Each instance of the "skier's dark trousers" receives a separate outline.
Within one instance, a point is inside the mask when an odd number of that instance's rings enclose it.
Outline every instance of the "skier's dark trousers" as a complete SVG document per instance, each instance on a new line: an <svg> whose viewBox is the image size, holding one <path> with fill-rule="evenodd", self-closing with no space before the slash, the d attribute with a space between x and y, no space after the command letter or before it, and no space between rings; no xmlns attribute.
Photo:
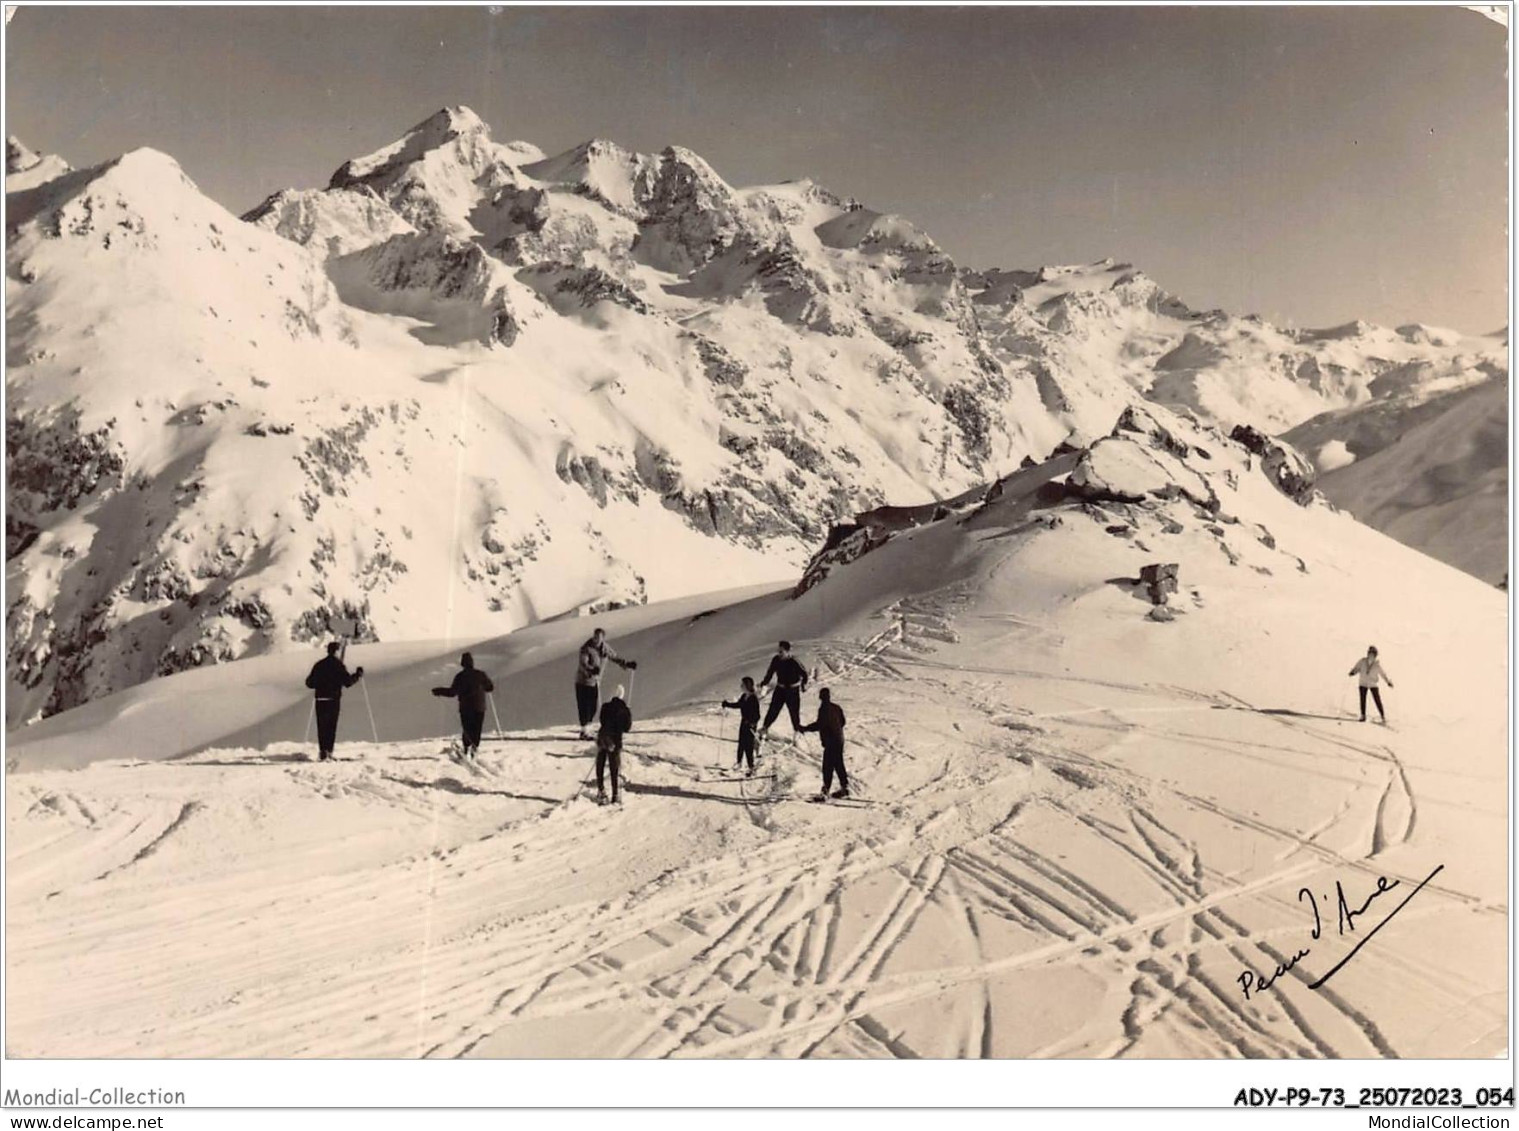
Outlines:
<svg viewBox="0 0 1519 1131"><path fill-rule="evenodd" d="M729 709L737 709L741 712L735 768L743 764L746 758L749 771L754 769L757 743L756 729L760 716L759 702L751 677L744 677L742 693L737 701L723 701L722 706Z"/></svg>
<svg viewBox="0 0 1519 1131"><path fill-rule="evenodd" d="M598 627L580 649L578 658L575 689L578 719L582 738L590 738L586 729L596 716L599 697L599 684L606 661L610 660L627 670L636 670L636 661L624 659L618 656L606 642L605 630Z"/></svg>
<svg viewBox="0 0 1519 1131"><path fill-rule="evenodd" d="M781 640L778 651L772 659L760 686L762 690L774 679L776 683L776 689L773 694L761 729L766 733L778 717L783 707L787 709L795 732L802 729L800 717L800 695L805 690L808 676L805 667L791 655L790 642Z"/></svg>
<svg viewBox="0 0 1519 1131"><path fill-rule="evenodd" d="M604 770L610 765L612 785L612 802L617 802L620 780L620 761L623 737L631 728L633 724L630 708L623 698L624 689L619 686L613 697L602 706L599 717L600 727L597 738L596 774L599 800L605 800L605 785Z"/></svg>
<svg viewBox="0 0 1519 1131"><path fill-rule="evenodd" d="M802 732L814 731L819 734L823 748L823 796L827 795L836 773L840 787L833 797L847 797L849 793L848 778L844 763L844 729L846 721L844 712L838 705L831 702L829 689L824 688L819 691L819 709L816 721L801 728Z"/></svg>
<svg viewBox="0 0 1519 1131"><path fill-rule="evenodd" d="M487 704L487 695L494 691L494 686L488 675L475 667L471 653L466 652L460 657L461 668L449 687L436 687L432 689L432 695L457 699L461 725L464 752L467 757L477 753L481 739Z"/></svg>
<svg viewBox="0 0 1519 1131"><path fill-rule="evenodd" d="M1386 721L1386 712L1380 694L1380 688L1362 686L1358 688L1359 694L1359 705L1361 720L1365 722L1368 691L1373 699L1383 721Z"/></svg>
<svg viewBox="0 0 1519 1131"><path fill-rule="evenodd" d="M341 697L344 689L353 685L364 675L362 665L350 674L338 655L340 644L334 641L327 645L327 656L313 666L304 684L315 692L314 708L318 735L319 761L332 758L341 706Z"/></svg>

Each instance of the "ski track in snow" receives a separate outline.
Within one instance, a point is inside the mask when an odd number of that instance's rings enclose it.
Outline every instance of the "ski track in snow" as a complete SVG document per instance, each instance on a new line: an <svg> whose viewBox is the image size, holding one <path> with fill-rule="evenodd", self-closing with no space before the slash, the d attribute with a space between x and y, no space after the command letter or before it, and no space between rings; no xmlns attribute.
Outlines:
<svg viewBox="0 0 1519 1131"><path fill-rule="evenodd" d="M650 720L628 736L623 807L587 801L588 748L542 731L486 742L480 769L457 766L431 741L375 746L325 766L286 751L207 752L176 764L120 763L10 778L10 1032L16 1056L929 1056L1387 1056L1418 1053L1398 1012L1388 1025L1367 990L1387 975L1492 1035L1503 1005L1485 1000L1480 982L1421 961L1388 931L1328 986L1307 988L1331 960L1296 967L1247 1001L1235 981L1245 967L1266 975L1301 947L1309 926L1297 889L1420 877L1396 858L1419 824L1420 800L1393 744L1346 740L1335 722L1262 713L1228 694L935 660L927 652L952 631L953 601L938 613L893 607L891 626L862 643L810 640L850 716L850 779L871 806L807 806L821 763L815 742L769 738L757 779L711 780L729 754L713 711ZM1400 930L1457 916L1503 920L1508 907L1462 890L1450 876L1401 916ZM1236 784L1269 773L1297 783L1267 804ZM1182 787L1168 767L1201 757L1217 768ZM1095 704L1071 709L1006 706L1060 702L1077 691Z"/></svg>

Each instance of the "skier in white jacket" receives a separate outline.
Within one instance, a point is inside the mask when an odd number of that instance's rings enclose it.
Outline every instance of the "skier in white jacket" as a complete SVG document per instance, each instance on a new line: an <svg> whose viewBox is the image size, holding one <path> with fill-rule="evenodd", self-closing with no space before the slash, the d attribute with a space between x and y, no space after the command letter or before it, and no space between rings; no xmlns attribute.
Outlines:
<svg viewBox="0 0 1519 1131"><path fill-rule="evenodd" d="M1377 707L1382 723L1386 725L1386 714L1380 694L1379 681L1385 678L1389 689L1394 687L1393 682L1380 664L1377 647L1370 646L1365 656L1356 662L1348 674L1359 677L1359 691L1360 721L1367 721L1366 708L1367 695L1369 691Z"/></svg>

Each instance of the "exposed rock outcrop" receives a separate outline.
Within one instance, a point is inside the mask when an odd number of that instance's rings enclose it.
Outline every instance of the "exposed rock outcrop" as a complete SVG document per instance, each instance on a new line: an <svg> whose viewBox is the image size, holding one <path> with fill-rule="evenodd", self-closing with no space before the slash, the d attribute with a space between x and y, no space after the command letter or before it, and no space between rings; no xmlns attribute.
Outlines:
<svg viewBox="0 0 1519 1131"><path fill-rule="evenodd" d="M1260 458L1262 470L1281 492L1301 505L1307 506L1318 496L1314 488L1316 475L1313 464L1287 442L1265 435L1249 425L1235 425L1229 436Z"/></svg>
<svg viewBox="0 0 1519 1131"><path fill-rule="evenodd" d="M1176 563L1152 563L1141 568L1139 579L1153 604L1158 606L1167 604L1171 594L1177 593L1179 586L1178 578L1180 566Z"/></svg>

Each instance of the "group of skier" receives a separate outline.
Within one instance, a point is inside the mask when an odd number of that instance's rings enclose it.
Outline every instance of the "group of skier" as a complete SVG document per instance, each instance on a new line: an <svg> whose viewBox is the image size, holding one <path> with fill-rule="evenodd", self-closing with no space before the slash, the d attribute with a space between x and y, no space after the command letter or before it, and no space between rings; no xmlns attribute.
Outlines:
<svg viewBox="0 0 1519 1131"><path fill-rule="evenodd" d="M844 761L845 714L825 687L819 691L818 714L812 723L802 724L800 704L809 680L807 668L793 655L790 641L781 640L757 691L753 677L742 676L739 698L721 704L740 713L734 768L753 776L763 740L784 709L788 712L794 733L818 733L822 747L822 790L816 800L849 798L849 780ZM610 768L611 803L619 802L623 737L632 729L633 719L625 688L617 684L610 700L600 701L601 680L608 660L630 673L636 673L638 662L619 656L607 642L605 630L598 627L579 649L574 687L580 739L592 740L588 725L598 720L595 770L599 803L607 803L606 778ZM343 691L364 677L362 665L350 673L343 662L346 649L336 641L327 645L327 655L313 666L305 682L314 691L313 714L317 725L319 761L332 757ZM470 763L477 757L487 708L495 685L487 674L475 667L472 653L464 652L458 672L449 686L432 688L433 695L457 700L462 734L462 758ZM1358 679L1360 720L1365 723L1368 693L1373 700L1385 726L1387 720L1380 691L1381 679L1394 686L1381 666L1377 648L1373 645L1347 674ZM760 695L773 681L776 685L761 723Z"/></svg>
<svg viewBox="0 0 1519 1131"><path fill-rule="evenodd" d="M740 714L735 770L747 768L747 773L752 776L759 747L784 708L788 712L795 733L818 733L823 749L823 789L817 800L849 797L848 778L843 759L845 714L832 700L829 688L820 689L818 714L813 723L803 725L800 715L800 698L808 683L807 669L793 656L791 642L782 639L759 686L761 691L774 680L776 685L762 725L760 719L759 698L752 677L743 676L738 700L721 702L724 709L737 709ZM830 792L835 775L839 782L839 790Z"/></svg>
<svg viewBox="0 0 1519 1131"><path fill-rule="evenodd" d="M762 741L783 709L787 710L795 733L817 732L823 748L823 788L816 800L850 797L843 755L845 716L825 687L819 693L818 717L808 725L801 722L800 701L808 682L808 670L793 656L790 641L782 640L761 682L760 690L776 685L761 725L759 695L751 676L743 676L738 700L721 702L724 709L738 709L740 717L735 769L745 767L752 777ZM607 642L605 630L598 627L579 649L574 687L580 739L593 739L587 728L595 721L597 802L618 802L624 736L632 729L633 721L625 687L617 684L610 699L601 703L601 680L608 660L630 673L637 673L637 661L619 656ZM327 646L327 656L312 667L305 684L315 692L313 708L318 730L319 761L332 758L343 690L363 677L362 666L349 673L343 661L344 646L334 641ZM472 764L477 756L494 682L476 666L471 652L460 657L460 669L448 687L433 687L432 695L457 700L462 736L462 759ZM610 800L605 789L608 768L611 786ZM840 787L829 793L836 776Z"/></svg>

